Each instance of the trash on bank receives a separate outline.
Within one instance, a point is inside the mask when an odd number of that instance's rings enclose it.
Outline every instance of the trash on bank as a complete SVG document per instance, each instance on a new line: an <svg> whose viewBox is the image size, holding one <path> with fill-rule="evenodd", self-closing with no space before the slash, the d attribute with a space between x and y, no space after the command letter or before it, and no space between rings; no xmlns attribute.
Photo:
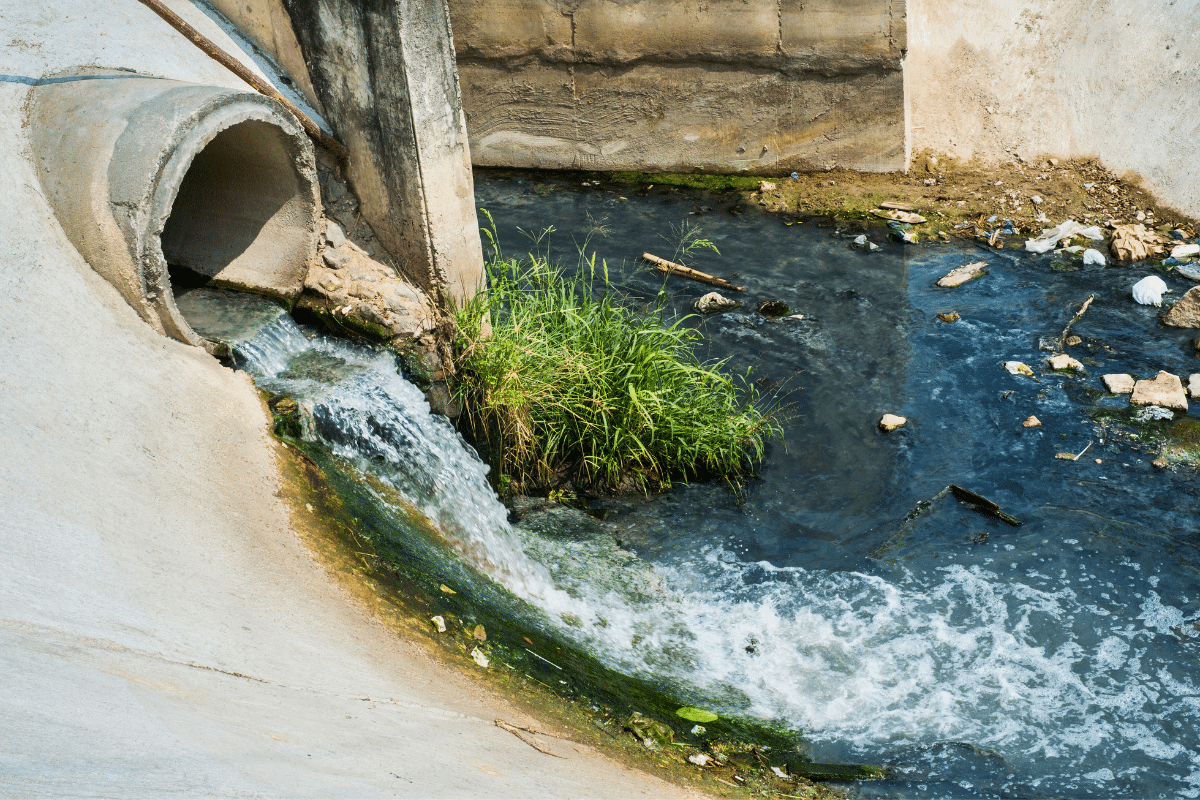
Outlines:
<svg viewBox="0 0 1200 800"><path fill-rule="evenodd" d="M490 663L489 659L480 651L478 647L474 647L471 652L471 657L480 667L487 668Z"/></svg>
<svg viewBox="0 0 1200 800"><path fill-rule="evenodd" d="M707 766L712 759L709 755L702 753L698 753L687 757L689 762L701 767Z"/></svg>
<svg viewBox="0 0 1200 800"><path fill-rule="evenodd" d="M447 627L444 618L440 615L431 617L431 620L439 633L446 633Z"/></svg>
<svg viewBox="0 0 1200 800"><path fill-rule="evenodd" d="M639 712L634 711L626 722L624 727L631 731L642 743L646 748L654 750L673 744L674 732L670 727Z"/></svg>
<svg viewBox="0 0 1200 800"><path fill-rule="evenodd" d="M1106 259L1104 255L1097 250L1089 248L1083 251L1083 263L1086 265L1093 265L1106 266Z"/></svg>
<svg viewBox="0 0 1200 800"><path fill-rule="evenodd" d="M695 301L694 307L697 312L706 314L720 312L741 306L742 302L731 298L727 298L717 292L711 292L704 295Z"/></svg>
<svg viewBox="0 0 1200 800"><path fill-rule="evenodd" d="M1086 227L1072 220L1067 220L1057 227L1049 229L1044 229L1038 237L1026 241L1025 249L1029 252L1040 253L1045 253L1056 248L1060 240L1074 238L1078 236L1098 241L1104 239L1104 235L1099 226Z"/></svg>
<svg viewBox="0 0 1200 800"><path fill-rule="evenodd" d="M1134 284L1132 291L1133 299L1140 304L1147 305L1162 306L1162 295L1170 290L1160 277L1152 275L1146 277Z"/></svg>
<svg viewBox="0 0 1200 800"><path fill-rule="evenodd" d="M986 261L970 262L953 270L937 281L938 286L946 288L954 288L987 274Z"/></svg>
<svg viewBox="0 0 1200 800"><path fill-rule="evenodd" d="M871 211L870 213L879 217L908 224L920 224L926 222L926 218L918 214L900 210L879 208Z"/></svg>

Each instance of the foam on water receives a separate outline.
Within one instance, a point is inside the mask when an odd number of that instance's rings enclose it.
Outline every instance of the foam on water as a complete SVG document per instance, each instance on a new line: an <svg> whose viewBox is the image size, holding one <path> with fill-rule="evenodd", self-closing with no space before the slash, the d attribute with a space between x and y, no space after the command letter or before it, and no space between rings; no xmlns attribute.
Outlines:
<svg viewBox="0 0 1200 800"><path fill-rule="evenodd" d="M462 555L555 619L572 618L559 632L624 671L662 681L720 711L783 720L807 733L818 759L880 761L896 768L911 795L946 796L980 793L1013 796L1200 796L1200 741L1193 723L1200 708L1200 688L1193 677L1196 603L1173 587L1186 584L1166 573L1150 575L1129 559L1093 559L1078 545L1068 558L1009 545L986 545L989 556L976 563L921 567L914 563L876 574L783 568L741 560L732 549L714 546L658 566L668 588L652 600L615 591L598 592L584 575L530 559L485 479L486 469L444 418L432 416L422 394L399 374L392 354L304 332L284 316L235 351L263 386L292 395L310 409L314 434L334 452L391 485L421 509Z"/></svg>

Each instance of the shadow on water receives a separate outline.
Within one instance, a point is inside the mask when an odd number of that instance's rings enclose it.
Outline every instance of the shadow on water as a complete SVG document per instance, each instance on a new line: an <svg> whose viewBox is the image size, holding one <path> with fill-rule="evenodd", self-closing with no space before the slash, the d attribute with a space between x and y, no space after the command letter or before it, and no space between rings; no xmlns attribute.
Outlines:
<svg viewBox="0 0 1200 800"><path fill-rule="evenodd" d="M882 761L897 769L898 780L859 787L866 794L934 797L1200 797L1195 671L1200 595L1196 565L1198 488L1194 466L1156 470L1157 445L1119 422L1128 400L1106 395L1098 377L1114 371L1150 378L1161 369L1185 376L1200 369L1190 342L1196 332L1161 327L1156 309L1133 304L1128 289L1149 267L1054 269L1051 256L984 250L965 242L904 246L871 229L877 252L851 248L851 232L805 222L790 226L731 195L604 184L581 189L577 178L484 171L477 176L476 201L494 216L507 255L532 247L520 231L556 230L538 244L569 265L585 240L632 297L653 297L663 286L681 314L712 287L649 273L639 260L643 250L671 258L681 223L697 224L721 253L695 251L689 265L747 286L743 308L693 321L704 331L711 357L730 356L765 387L779 386L789 418L785 443L773 446L741 505L720 485L690 485L653 498L599 502L620 539L654 564L676 594L694 658L685 666L653 663L653 669L681 672L698 685L736 685L761 715L786 719L811 733L818 759ZM1051 372L1046 361L1065 326L1090 294L1096 301L1071 331L1083 340L1068 351L1086 366L1083 374ZM941 491L952 483L984 496L1024 523L1019 528L976 512ZM935 287L937 277L974 259L987 261L989 274L954 290ZM805 319L768 320L753 311L761 300L780 300ZM874 424L887 411L910 419L903 429L885 435ZM1009 359L1032 365L1035 377L1012 376L1001 367ZM609 656L626 667L639 663L635 653L617 652ZM1192 284L1167 276L1176 298ZM1087 448L1075 462L1054 456ZM953 310L961 316L951 324L936 316ZM1031 414L1042 426L1022 427Z"/></svg>

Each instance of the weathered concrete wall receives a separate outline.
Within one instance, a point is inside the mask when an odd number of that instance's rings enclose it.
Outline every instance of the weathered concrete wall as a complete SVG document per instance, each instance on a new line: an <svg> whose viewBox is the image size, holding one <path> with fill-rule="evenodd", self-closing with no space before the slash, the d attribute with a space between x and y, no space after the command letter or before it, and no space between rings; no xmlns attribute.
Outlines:
<svg viewBox="0 0 1200 800"><path fill-rule="evenodd" d="M319 113L324 113L312 84L307 65L291 26L290 19L281 0L207 0L211 6L219 11L268 56L276 61L286 71L296 87Z"/></svg>
<svg viewBox="0 0 1200 800"><path fill-rule="evenodd" d="M1133 3L1062 0L1050 4L1031 0L981 0L948 2L909 0L909 54L905 65L907 94L911 105L911 145L915 153L924 147L962 157L1000 160L1018 155L1097 156L1112 170L1138 172L1157 196L1188 214L1200 214L1200 171L1197 167L1200 129L1200 38L1193 34L1200 22L1200 4L1194 0L1143 0Z"/></svg>
<svg viewBox="0 0 1200 800"><path fill-rule="evenodd" d="M669 0L452 0L451 13L472 156L475 164L552 168L739 171L785 171L840 166L873 171L905 168L902 57L906 44L904 0Z"/></svg>
<svg viewBox="0 0 1200 800"><path fill-rule="evenodd" d="M378 0L364 4L355 0L283 0L307 63L318 99L336 133L351 150L347 174L362 203L362 212L407 276L433 297L457 300L472 295L482 282L482 249L476 222L470 160L446 5L426 0Z"/></svg>

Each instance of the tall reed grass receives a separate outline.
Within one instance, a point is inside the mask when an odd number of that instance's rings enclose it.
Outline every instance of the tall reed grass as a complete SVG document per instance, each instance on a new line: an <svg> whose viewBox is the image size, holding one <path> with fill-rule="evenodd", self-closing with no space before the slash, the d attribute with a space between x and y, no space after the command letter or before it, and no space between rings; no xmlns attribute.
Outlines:
<svg viewBox="0 0 1200 800"><path fill-rule="evenodd" d="M701 363L693 349L700 335L680 318L669 318L661 302L648 306L626 302L610 282L606 264L597 268L594 254L569 274L542 254L507 260L501 256L493 231L485 230L494 252L487 266L487 290L457 312L456 389L469 429L491 462L501 488L527 492L573 485L584 491L612 491L619 488L660 489L676 478L743 475L762 457L767 440L781 434L781 427L747 376L727 374L728 361Z"/></svg>

